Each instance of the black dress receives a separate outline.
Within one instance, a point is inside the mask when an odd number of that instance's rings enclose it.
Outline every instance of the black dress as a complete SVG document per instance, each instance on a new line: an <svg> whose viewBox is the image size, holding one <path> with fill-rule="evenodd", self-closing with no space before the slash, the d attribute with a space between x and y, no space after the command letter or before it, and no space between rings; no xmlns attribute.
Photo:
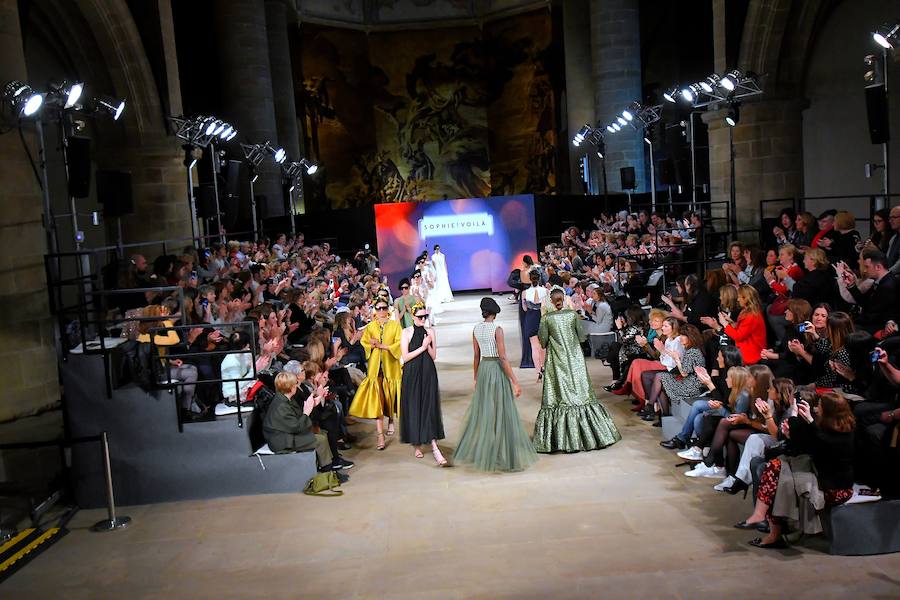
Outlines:
<svg viewBox="0 0 900 600"><path fill-rule="evenodd" d="M444 438L436 367L429 353L426 351L404 364L402 371L400 402L400 434L401 442L416 445L426 444ZM411 352L421 347L426 333L425 327L415 326L407 349Z"/></svg>

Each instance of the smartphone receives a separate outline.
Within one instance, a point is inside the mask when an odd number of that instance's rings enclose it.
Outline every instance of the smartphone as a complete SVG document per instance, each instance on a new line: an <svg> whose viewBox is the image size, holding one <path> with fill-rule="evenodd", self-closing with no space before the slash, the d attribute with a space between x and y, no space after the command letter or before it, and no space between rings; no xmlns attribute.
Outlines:
<svg viewBox="0 0 900 600"><path fill-rule="evenodd" d="M340 338L338 337L332 337L331 340L332 344L338 343L340 340Z"/></svg>
<svg viewBox="0 0 900 600"><path fill-rule="evenodd" d="M869 356L871 362L873 363L877 363L880 358L880 353L878 349L876 349L871 352Z"/></svg>
<svg viewBox="0 0 900 600"><path fill-rule="evenodd" d="M807 330L807 325L804 323L802 323L798 325L797 329L799 333L805 333Z"/></svg>

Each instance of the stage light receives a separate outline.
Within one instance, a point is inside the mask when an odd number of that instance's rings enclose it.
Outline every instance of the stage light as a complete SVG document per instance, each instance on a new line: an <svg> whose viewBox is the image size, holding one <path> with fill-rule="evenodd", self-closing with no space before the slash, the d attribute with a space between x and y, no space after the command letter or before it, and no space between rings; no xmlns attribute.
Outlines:
<svg viewBox="0 0 900 600"><path fill-rule="evenodd" d="M237 135L237 131L236 129L232 129L231 133L225 138L227 140L225 141L230 141Z"/></svg>
<svg viewBox="0 0 900 600"><path fill-rule="evenodd" d="M49 84L49 91L47 99L47 103L56 106L62 106L63 109L73 108L77 103L81 97L84 89L84 83L79 81L73 82L64 81L60 83L53 83Z"/></svg>
<svg viewBox="0 0 900 600"><path fill-rule="evenodd" d="M634 115L627 109L622 112L622 116L624 117L626 121L632 121L634 117Z"/></svg>
<svg viewBox="0 0 900 600"><path fill-rule="evenodd" d="M221 136L221 134L225 131L226 127L225 123L220 121L216 126L216 127L213 133L213 136Z"/></svg>
<svg viewBox="0 0 900 600"><path fill-rule="evenodd" d="M739 121L739 107L736 105L734 105L729 108L725 118L725 122L731 127L735 127Z"/></svg>
<svg viewBox="0 0 900 600"><path fill-rule="evenodd" d="M615 133L616 130L614 128L611 124L606 126L606 128L609 133Z"/></svg>
<svg viewBox="0 0 900 600"><path fill-rule="evenodd" d="M306 169L307 175L313 175L317 172L318 168L316 164L311 162L304 158L300 162Z"/></svg>
<svg viewBox="0 0 900 600"><path fill-rule="evenodd" d="M124 112L125 106L125 101L121 100L113 99L109 97L101 97L93 99L98 110L108 112L113 118L113 120L118 120Z"/></svg>
<svg viewBox="0 0 900 600"><path fill-rule="evenodd" d="M204 135L209 136L213 136L217 127L218 121L210 116L206 122L206 127L204 131Z"/></svg>
<svg viewBox="0 0 900 600"><path fill-rule="evenodd" d="M873 39L881 46L886 49L892 49L897 42L900 41L900 24L892 24L886 23L873 32Z"/></svg>
<svg viewBox="0 0 900 600"><path fill-rule="evenodd" d="M729 92L733 91L742 78L743 75L741 71L736 69L731 71L720 79L719 84L722 88Z"/></svg>
<svg viewBox="0 0 900 600"><path fill-rule="evenodd" d="M643 139L645 143L652 146L651 140L647 137L644 137Z"/></svg>
<svg viewBox="0 0 900 600"><path fill-rule="evenodd" d="M663 98L667 101L674 104L677 100L677 95L679 91L679 86L672 86L666 90L663 94Z"/></svg>
<svg viewBox="0 0 900 600"><path fill-rule="evenodd" d="M279 148L274 151L273 156L274 161L279 164L283 164L286 158L286 153L283 148Z"/></svg>
<svg viewBox="0 0 900 600"><path fill-rule="evenodd" d="M621 126L619 127L623 127L627 125L627 122L623 117L619 116L621 117L617 117L617 123Z"/></svg>
<svg viewBox="0 0 900 600"><path fill-rule="evenodd" d="M720 84L721 78L717 74L713 74L704 80L699 83L699 85L704 92L708 94L713 94L715 89Z"/></svg>
<svg viewBox="0 0 900 600"><path fill-rule="evenodd" d="M686 87L681 90L681 94L684 99L689 102L694 102L697 97L696 91L696 84L691 84L690 86Z"/></svg>
<svg viewBox="0 0 900 600"><path fill-rule="evenodd" d="M580 128L573 138L573 143L576 147L580 145L586 138L591 133L591 129L590 125L586 124Z"/></svg>
<svg viewBox="0 0 900 600"><path fill-rule="evenodd" d="M14 80L7 83L4 89L4 99L12 108L14 113L18 116L23 116L28 117L34 115L42 106L44 99L43 95L35 92L29 85L20 81Z"/></svg>
<svg viewBox="0 0 900 600"><path fill-rule="evenodd" d="M616 122L612 123L612 125L615 132L617 132L621 131L621 126Z"/></svg>

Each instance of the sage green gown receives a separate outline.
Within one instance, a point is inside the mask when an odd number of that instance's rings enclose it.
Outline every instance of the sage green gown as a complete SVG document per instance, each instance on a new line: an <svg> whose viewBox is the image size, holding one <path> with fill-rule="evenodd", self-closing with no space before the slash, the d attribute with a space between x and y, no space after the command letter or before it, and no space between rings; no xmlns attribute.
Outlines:
<svg viewBox="0 0 900 600"><path fill-rule="evenodd" d="M558 451L571 452L600 449L611 445L620 440L621 436L609 415L597 399L589 378L580 344L586 337L580 326L578 313L570 309L547 312L541 320L538 336L541 344L547 350L544 370L542 405L536 420L533 441L536 451L546 453Z"/></svg>

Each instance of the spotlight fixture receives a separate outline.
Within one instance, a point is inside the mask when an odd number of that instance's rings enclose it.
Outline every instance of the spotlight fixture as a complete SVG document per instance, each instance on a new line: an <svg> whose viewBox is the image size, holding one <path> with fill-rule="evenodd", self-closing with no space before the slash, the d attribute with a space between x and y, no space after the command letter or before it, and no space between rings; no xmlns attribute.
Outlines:
<svg viewBox="0 0 900 600"><path fill-rule="evenodd" d="M666 90L663 94L663 98L667 101L674 104L677 100L677 95L679 92L678 86L672 86Z"/></svg>
<svg viewBox="0 0 900 600"><path fill-rule="evenodd" d="M617 132L621 131L621 126L617 123L619 122L614 122L613 121L612 126L615 132Z"/></svg>
<svg viewBox="0 0 900 600"><path fill-rule="evenodd" d="M4 99L11 107L16 116L20 116L29 117L35 114L42 106L44 99L43 95L35 92L28 84L17 80L14 80L7 83L3 91Z"/></svg>
<svg viewBox="0 0 900 600"><path fill-rule="evenodd" d="M736 69L723 76L719 82L720 87L729 92L734 91L737 85L741 80L743 76L742 72Z"/></svg>
<svg viewBox="0 0 900 600"><path fill-rule="evenodd" d="M725 122L731 127L735 127L739 121L739 105L732 105L729 109L727 113L725 118Z"/></svg>
<svg viewBox="0 0 900 600"><path fill-rule="evenodd" d="M96 98L93 100L98 111L109 113L112 116L113 120L119 120L125 109L125 100L119 100L104 96Z"/></svg>
<svg viewBox="0 0 900 600"><path fill-rule="evenodd" d="M618 124L622 127L626 126L628 122L622 117L620 115L616 120Z"/></svg>
<svg viewBox="0 0 900 600"><path fill-rule="evenodd" d="M681 90L681 94L684 99L689 102L694 102L698 97L699 86L696 84L691 84Z"/></svg>
<svg viewBox="0 0 900 600"><path fill-rule="evenodd" d="M580 146L580 145L592 131L590 125L586 124L580 128L573 138L573 144L576 146Z"/></svg>
<svg viewBox="0 0 900 600"><path fill-rule="evenodd" d="M645 136L643 139L644 142L649 145L652 146L652 144L651 140L647 137Z"/></svg>
<svg viewBox="0 0 900 600"><path fill-rule="evenodd" d="M269 146L268 149L271 153L273 158L276 163L281 164L285 162L286 158L286 153L284 149L280 148L274 149Z"/></svg>
<svg viewBox="0 0 900 600"><path fill-rule="evenodd" d="M300 162L306 169L307 175L314 175L318 170L318 165L311 162L304 158Z"/></svg>
<svg viewBox="0 0 900 600"><path fill-rule="evenodd" d="M886 49L893 49L900 40L900 23L894 24L886 23L872 33L873 39L881 46Z"/></svg>
<svg viewBox="0 0 900 600"><path fill-rule="evenodd" d="M284 173L287 179L295 180L301 177L304 170L307 175L312 175L316 173L318 169L317 165L304 158L299 161L287 163L287 164L283 166Z"/></svg>
<svg viewBox="0 0 900 600"><path fill-rule="evenodd" d="M616 131L616 130L611 123L610 125L607 125L606 128L609 133L615 133Z"/></svg>
<svg viewBox="0 0 900 600"><path fill-rule="evenodd" d="M716 74L712 74L704 80L699 83L700 86L703 91L708 94L713 94L715 89L717 88L721 80L721 78Z"/></svg>
<svg viewBox="0 0 900 600"><path fill-rule="evenodd" d="M64 81L59 83L50 83L46 101L48 105L60 106L64 109L69 109L75 107L82 95L84 88L84 83L79 81L73 82Z"/></svg>

